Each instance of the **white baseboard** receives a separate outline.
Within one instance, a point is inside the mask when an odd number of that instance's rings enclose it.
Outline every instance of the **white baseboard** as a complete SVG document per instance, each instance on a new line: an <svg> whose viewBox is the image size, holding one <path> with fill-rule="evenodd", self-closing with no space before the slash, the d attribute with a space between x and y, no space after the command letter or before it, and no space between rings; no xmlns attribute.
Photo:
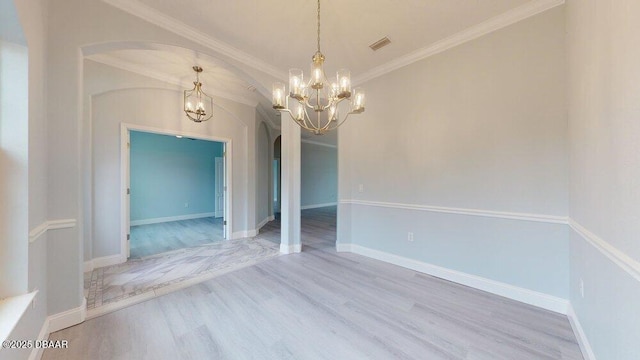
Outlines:
<svg viewBox="0 0 640 360"><path fill-rule="evenodd" d="M50 334L49 325L49 320L50 319L46 318L38 335L37 340L46 340L48 339ZM44 350L45 349L39 348L33 348L28 358L28 360L40 360L43 354Z"/></svg>
<svg viewBox="0 0 640 360"><path fill-rule="evenodd" d="M268 219L270 218L268 217L264 219L259 223L257 224L256 228L256 232L260 232L258 231L271 220Z"/></svg>
<svg viewBox="0 0 640 360"><path fill-rule="evenodd" d="M216 212L209 212L207 213L203 213L183 215L177 216L157 218L139 220L131 221L130 224L132 226L144 225L167 222L176 221L195 219L210 217L216 217Z"/></svg>
<svg viewBox="0 0 640 360"><path fill-rule="evenodd" d="M244 230L232 233L231 237L232 241L234 239L238 239L250 237L254 237L258 234L258 230L254 229L252 230Z"/></svg>
<svg viewBox="0 0 640 360"><path fill-rule="evenodd" d="M86 272L93 271L94 269L109 266L116 265L127 261L123 257L119 254L115 255L97 258L84 262L83 271Z"/></svg>
<svg viewBox="0 0 640 360"><path fill-rule="evenodd" d="M352 244L350 244L336 243L336 251L339 252L353 252L352 249Z"/></svg>
<svg viewBox="0 0 640 360"><path fill-rule="evenodd" d="M330 203L314 204L301 206L301 210L311 209L318 208L333 206L337 206L338 203L337 202L334 202Z"/></svg>
<svg viewBox="0 0 640 360"><path fill-rule="evenodd" d="M457 283L485 291L521 302L562 314L567 314L569 301L561 298L504 283L489 279L445 268L427 263L380 251L353 244L337 244L337 250L343 252L347 251L393 264Z"/></svg>
<svg viewBox="0 0 640 360"><path fill-rule="evenodd" d="M301 244L290 245L286 245L281 243L280 246L280 252L281 254L285 254L300 253L301 251Z"/></svg>
<svg viewBox="0 0 640 360"><path fill-rule="evenodd" d="M259 223L256 227L256 234L258 234L261 228L265 226L268 222L275 220L275 216L273 215L267 217Z"/></svg>
<svg viewBox="0 0 640 360"><path fill-rule="evenodd" d="M221 211L216 211L214 217L218 218L223 216L223 211L219 210Z"/></svg>
<svg viewBox="0 0 640 360"><path fill-rule="evenodd" d="M591 347L587 337L580 323L577 314L570 303L567 310L567 315L573 331L576 336L579 345L583 356L585 360L596 360L595 355Z"/></svg>
<svg viewBox="0 0 640 360"><path fill-rule="evenodd" d="M244 230L232 233L231 238L232 239L237 239L249 237L254 237L258 235L261 228L269 222L275 220L275 215L270 215L272 216L269 216L263 220L258 224L257 223L256 229L248 230Z"/></svg>
<svg viewBox="0 0 640 360"><path fill-rule="evenodd" d="M48 328L50 333L58 331L78 324L83 322L86 318L86 313L87 309L86 298L83 298L83 302L79 307L72 309L56 314L52 315L47 318L48 324Z"/></svg>
<svg viewBox="0 0 640 360"><path fill-rule="evenodd" d="M86 298L83 298L83 302L79 307L49 316L45 319L41 329L36 340L47 340L50 334L57 331L79 324L85 321L86 318L87 308ZM44 349L40 348L40 349L33 348L27 360L40 360L43 354Z"/></svg>

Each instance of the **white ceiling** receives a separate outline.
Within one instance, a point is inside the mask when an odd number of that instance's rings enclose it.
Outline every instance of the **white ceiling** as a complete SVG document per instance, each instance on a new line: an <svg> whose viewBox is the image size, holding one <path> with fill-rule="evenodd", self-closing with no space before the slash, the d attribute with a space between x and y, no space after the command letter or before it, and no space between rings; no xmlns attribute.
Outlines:
<svg viewBox="0 0 640 360"><path fill-rule="evenodd" d="M397 58L418 50L475 25L529 2L528 0L321 0L321 48L327 59L325 67L328 75L341 68L350 69L354 77ZM293 67L301 68L308 72L311 57L316 49L316 0L272 0L268 1L246 0L221 1L199 0L168 1L164 0L137 0L142 3L220 41L224 42L283 71ZM375 52L367 46L385 36L389 37L391 44Z"/></svg>
<svg viewBox="0 0 640 360"><path fill-rule="evenodd" d="M560 0L321 0L321 48L326 58L325 69L329 77L340 68L350 69L353 80L367 79L507 25L562 3ZM316 0L235 0L231 1L211 0L102 0L108 3L178 33L182 30L191 34L198 34L197 42L205 45L214 44L219 52L273 76L284 77L288 69L294 67L301 68L308 74L310 60L316 49ZM261 83L254 79L241 78L223 63L207 57L190 56L160 48L135 50L119 50L89 56L94 60L177 84L189 84L193 79L192 65L201 65L205 71L201 78L204 90L214 96L226 94L229 99L251 104L260 104L263 113L270 116L272 125L279 123L279 117L273 115L268 94L271 84ZM385 36L391 39L391 44L375 52L368 45ZM313 137L308 140L336 144L336 135Z"/></svg>
<svg viewBox="0 0 640 360"><path fill-rule="evenodd" d="M254 106L264 97L259 95L248 81L240 78L234 73L227 69L225 65L218 62L211 58L201 57L195 57L191 54L169 49L127 49L125 50L118 50L95 54L87 56L88 59L112 66L144 75L187 88L193 87L196 75L192 68L195 65L201 66L204 70L200 75L200 80L203 84L203 91L209 95L223 97Z"/></svg>

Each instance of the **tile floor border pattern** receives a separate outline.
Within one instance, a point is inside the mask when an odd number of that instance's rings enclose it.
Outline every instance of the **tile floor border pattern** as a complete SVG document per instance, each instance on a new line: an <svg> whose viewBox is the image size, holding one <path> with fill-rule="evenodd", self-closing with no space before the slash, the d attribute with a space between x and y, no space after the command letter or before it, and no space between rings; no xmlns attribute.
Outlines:
<svg viewBox="0 0 640 360"><path fill-rule="evenodd" d="M279 255L279 250L275 243L258 237L225 241L171 252L141 259L134 259L122 264L96 269L86 276L85 284L89 286L87 293L88 318L99 316L109 312L196 284L226 273L255 264ZM185 272L180 270L186 268Z"/></svg>

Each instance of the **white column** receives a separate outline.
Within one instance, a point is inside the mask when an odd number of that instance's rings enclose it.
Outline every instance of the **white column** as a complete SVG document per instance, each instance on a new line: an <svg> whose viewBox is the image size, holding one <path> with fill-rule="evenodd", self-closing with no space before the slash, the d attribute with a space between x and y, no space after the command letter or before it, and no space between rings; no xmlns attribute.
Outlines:
<svg viewBox="0 0 640 360"><path fill-rule="evenodd" d="M281 205L281 241L280 252L286 254L293 253L301 251L300 227L300 192L301 174L300 170L301 138L301 129L291 118L289 114L285 113L281 115L281 180L282 184Z"/></svg>

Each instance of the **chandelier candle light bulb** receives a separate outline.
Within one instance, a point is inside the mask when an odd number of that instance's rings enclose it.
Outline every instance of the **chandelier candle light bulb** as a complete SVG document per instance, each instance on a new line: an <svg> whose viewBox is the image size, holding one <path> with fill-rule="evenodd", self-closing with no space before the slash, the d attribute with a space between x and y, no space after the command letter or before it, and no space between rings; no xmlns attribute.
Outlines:
<svg viewBox="0 0 640 360"><path fill-rule="evenodd" d="M272 104L273 108L281 112L287 112L296 123L303 128L317 135L322 135L341 126L351 114L359 114L365 111L365 93L361 88L351 90L351 78L349 70L341 69L336 73L335 82L329 82L326 77L323 68L325 58L320 49L320 0L317 0L317 50L312 58L310 80L305 84L303 71L295 68L289 70L289 92L287 93L284 83L273 83ZM340 105L344 100L348 100L348 113L340 120ZM311 119L307 109L312 109L316 119ZM321 113L327 111L326 119ZM289 98L293 100L290 107Z"/></svg>

